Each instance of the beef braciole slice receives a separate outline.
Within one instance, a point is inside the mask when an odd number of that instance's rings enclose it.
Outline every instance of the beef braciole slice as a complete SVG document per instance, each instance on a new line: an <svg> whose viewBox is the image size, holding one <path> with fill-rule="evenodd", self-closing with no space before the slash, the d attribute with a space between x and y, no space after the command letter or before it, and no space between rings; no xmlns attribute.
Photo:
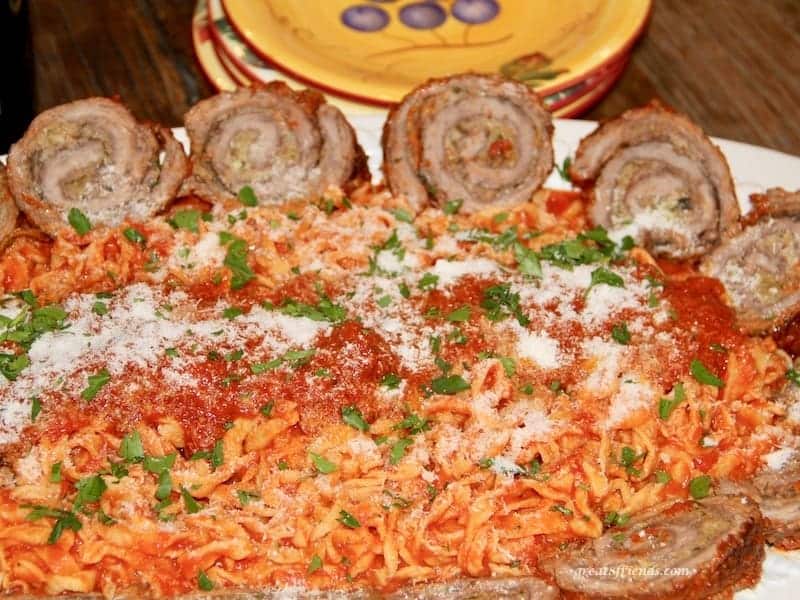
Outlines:
<svg viewBox="0 0 800 600"><path fill-rule="evenodd" d="M552 572L558 585L574 597L644 599L697 599L753 585L759 577L765 552L764 543L763 520L757 504L745 496L717 496L697 502L689 500L663 503L636 515L623 527L610 529L599 538L567 551L545 563L545 568Z"/></svg>
<svg viewBox="0 0 800 600"><path fill-rule="evenodd" d="M754 211L745 218L745 229L722 244L703 260L701 270L707 275L718 278L725 287L729 301L736 312L739 326L749 333L761 333L778 327L787 322L800 311L800 192L789 193L781 189L771 189L765 195L753 196Z"/></svg>
<svg viewBox="0 0 800 600"><path fill-rule="evenodd" d="M410 93L391 112L384 127L383 139L384 161L383 168L387 183L394 194L404 195L415 210L420 212L427 204L441 205L448 201L463 201L462 212L474 212L486 206L501 206L528 201L553 168L552 129L551 117L537 96L526 85L494 76L467 74L427 82Z"/></svg>
<svg viewBox="0 0 800 600"><path fill-rule="evenodd" d="M800 448L795 439L793 447L783 447L767 455L767 465L750 480L745 482L721 482L719 491L726 493L746 494L758 502L765 521L765 538L768 543L785 550L800 550Z"/></svg>
<svg viewBox="0 0 800 600"><path fill-rule="evenodd" d="M384 596L385 600L436 600L446 598L450 600L503 600L507 599L522 600L556 600L560 595L557 589L540 579L529 577L520 578L501 578L459 579L444 583L422 584L409 586L394 593Z"/></svg>
<svg viewBox="0 0 800 600"><path fill-rule="evenodd" d="M629 110L617 118L607 122L581 141L570 170L571 179L580 187L593 187L590 215L595 224L605 227L618 239L628 235L655 255L682 259L703 255L737 229L740 213L729 168L723 155L698 126L684 116L653 103L645 107Z"/></svg>
<svg viewBox="0 0 800 600"><path fill-rule="evenodd" d="M369 181L364 152L357 142L354 131L339 109L325 103L321 94L311 91L294 92L282 82L274 82L265 86L239 90L233 93L221 93L198 103L185 115L185 124L191 143L191 175L185 182L182 193L197 195L211 202L221 202L235 198L243 187L250 186L261 204L277 203L286 200L320 197L329 186L345 187L349 182Z"/></svg>
<svg viewBox="0 0 800 600"><path fill-rule="evenodd" d="M78 210L89 219L91 225L116 226L127 218L144 220L163 208L174 197L186 174L187 158L181 146L168 129L137 122L128 109L118 102L107 98L90 98L69 103L47 110L36 117L21 140L12 146L7 160L10 187L19 208L40 228L53 236L68 223L68 216L72 208Z"/></svg>
<svg viewBox="0 0 800 600"><path fill-rule="evenodd" d="M8 186L7 174L4 166L0 163L0 249L4 246L9 239L15 228L18 214L18 209L14 201Z"/></svg>

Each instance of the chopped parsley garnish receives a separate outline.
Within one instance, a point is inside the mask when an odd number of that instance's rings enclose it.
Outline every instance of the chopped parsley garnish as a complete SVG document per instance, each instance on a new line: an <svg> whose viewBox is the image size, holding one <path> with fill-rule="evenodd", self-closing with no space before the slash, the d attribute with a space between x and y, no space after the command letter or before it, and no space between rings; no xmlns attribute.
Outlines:
<svg viewBox="0 0 800 600"><path fill-rule="evenodd" d="M89 232L92 228L91 222L85 214L77 208L73 207L68 211L68 222L78 235L84 235Z"/></svg>
<svg viewBox="0 0 800 600"><path fill-rule="evenodd" d="M540 278L543 276L542 268L539 258L536 253L519 242L514 242L513 247L515 259L518 264L518 270L525 275Z"/></svg>
<svg viewBox="0 0 800 600"><path fill-rule="evenodd" d="M229 352L224 355L224 360L227 362L234 362L242 359L244 355L244 351L242 349L239 349Z"/></svg>
<svg viewBox="0 0 800 600"><path fill-rule="evenodd" d="M304 317L316 321L321 322L325 321L333 323L339 323L345 320L347 316L347 311L343 306L335 304L326 296L323 295L316 305L307 304L290 298L284 300L279 309L284 314L297 317Z"/></svg>
<svg viewBox="0 0 800 600"><path fill-rule="evenodd" d="M203 591L212 591L214 588L214 582L210 580L206 573L202 570L199 570L197 577L197 581L199 589Z"/></svg>
<svg viewBox="0 0 800 600"><path fill-rule="evenodd" d="M654 473L655 479L657 483L662 484L668 483L671 479L670 475L667 471L659 470Z"/></svg>
<svg viewBox="0 0 800 600"><path fill-rule="evenodd" d="M524 394L528 395L532 395L534 391L534 386L530 383L528 383L521 386L520 385L519 391Z"/></svg>
<svg viewBox="0 0 800 600"><path fill-rule="evenodd" d="M788 369L785 375L787 379L795 385L800 386L800 372L794 369Z"/></svg>
<svg viewBox="0 0 800 600"><path fill-rule="evenodd" d="M60 461L52 464L49 477L49 481L52 483L57 483L61 482L62 461Z"/></svg>
<svg viewBox="0 0 800 600"><path fill-rule="evenodd" d="M286 470L290 467L289 466L285 459L281 459L278 463L277 465L279 470L282 471Z"/></svg>
<svg viewBox="0 0 800 600"><path fill-rule="evenodd" d="M383 493L391 499L391 504L389 505L384 504L383 507L384 509L395 508L404 509L409 507L413 504L409 499L404 498L388 489L384 489Z"/></svg>
<svg viewBox="0 0 800 600"><path fill-rule="evenodd" d="M437 377L433 380L430 385L432 391L437 394L441 394L452 395L466 390L470 388L470 384L465 379L459 375L454 374Z"/></svg>
<svg viewBox="0 0 800 600"><path fill-rule="evenodd" d="M453 215L458 213L463 203L463 199L455 199L447 201L444 205L443 210L444 214L449 215Z"/></svg>
<svg viewBox="0 0 800 600"><path fill-rule="evenodd" d="M342 421L346 424L362 432L367 432L369 429L369 425L365 420L360 410L355 406L348 406L342 407L341 412Z"/></svg>
<svg viewBox="0 0 800 600"><path fill-rule="evenodd" d="M171 494L173 486L171 475L169 470L164 470L159 473L157 488L155 494L156 499L161 500L167 499Z"/></svg>
<svg viewBox="0 0 800 600"><path fill-rule="evenodd" d="M307 574L310 575L323 567L323 562L319 555L316 554L312 556L307 569Z"/></svg>
<svg viewBox="0 0 800 600"><path fill-rule="evenodd" d="M100 316L106 315L108 312L108 307L105 303L100 301L96 301L92 307L92 312Z"/></svg>
<svg viewBox="0 0 800 600"><path fill-rule="evenodd" d="M310 452L309 454L313 464L317 471L324 474L329 474L337 470L336 465L328 460L324 457L316 453Z"/></svg>
<svg viewBox="0 0 800 600"><path fill-rule="evenodd" d="M201 217L201 211L194 209L184 209L176 212L168 222L174 229L182 229L190 231L198 234L199 230L198 224Z"/></svg>
<svg viewBox="0 0 800 600"><path fill-rule="evenodd" d="M110 374L107 369L103 369L95 374L88 376L88 384L86 388L84 388L80 394L81 398L87 401L93 400L102 387L104 387L110 380Z"/></svg>
<svg viewBox="0 0 800 600"><path fill-rule="evenodd" d="M239 307L231 306L233 307L228 307L223 310L222 315L225 318L231 320L243 314L244 310Z"/></svg>
<svg viewBox="0 0 800 600"><path fill-rule="evenodd" d="M399 293L400 291L401 296L407 299L410 297L411 293L409 288L407 284L403 282L398 285Z"/></svg>
<svg viewBox="0 0 800 600"><path fill-rule="evenodd" d="M243 186L239 191L237 196L239 201L242 205L250 207L254 207L258 205L258 199L252 187L248 186Z"/></svg>
<svg viewBox="0 0 800 600"><path fill-rule="evenodd" d="M637 454L633 448L626 446L622 448L619 464L624 467L626 471L629 475L638 476L640 475L640 470L635 467L635 464L645 457L646 452L642 452L641 454Z"/></svg>
<svg viewBox="0 0 800 600"><path fill-rule="evenodd" d="M147 471L155 474L159 474L172 468L176 458L176 453L174 452L167 455L159 457L149 456L144 457L143 468Z"/></svg>
<svg viewBox="0 0 800 600"><path fill-rule="evenodd" d="M41 411L42 406L40 399L36 396L31 397L31 410L30 417L32 422L36 420Z"/></svg>
<svg viewBox="0 0 800 600"><path fill-rule="evenodd" d="M237 490L236 494L239 501L242 506L246 506L252 500L256 500L260 498L259 494L252 492L244 490Z"/></svg>
<svg viewBox="0 0 800 600"><path fill-rule="evenodd" d="M165 355L171 358L175 358L179 356L179 354L178 350L173 347L170 347L165 349Z"/></svg>
<svg viewBox="0 0 800 600"><path fill-rule="evenodd" d="M567 507L560 504L556 504L551 507L552 511L561 513L566 516L573 516L573 511Z"/></svg>
<svg viewBox="0 0 800 600"><path fill-rule="evenodd" d="M202 509L202 505L195 500L190 493L186 488L182 486L181 489L181 495L183 499L186 510L189 514L193 514L198 512Z"/></svg>
<svg viewBox="0 0 800 600"><path fill-rule="evenodd" d="M64 323L67 314L60 305L51 304L40 308L32 308L27 304L14 319L0 314L0 327L6 328L0 335L0 342L13 342L21 346L26 351L20 354L0 353L0 372L10 381L15 380L24 369L30 365L30 360L26 352L39 337L47 332L65 329Z"/></svg>
<svg viewBox="0 0 800 600"><path fill-rule="evenodd" d="M613 287L625 288L623 278L619 275L603 267L598 267L592 271L590 284L586 291L587 297L592 288L598 285L604 284Z"/></svg>
<svg viewBox="0 0 800 600"><path fill-rule="evenodd" d="M493 217L493 223L497 224L501 224L508 220L508 219L510 215L508 212L502 212L495 214Z"/></svg>
<svg viewBox="0 0 800 600"><path fill-rule="evenodd" d="M259 412L264 416L268 418L271 416L275 404L274 400L270 400L259 409Z"/></svg>
<svg viewBox="0 0 800 600"><path fill-rule="evenodd" d="M360 522L351 514L344 510L340 510L338 521L347 527L352 529L360 527Z"/></svg>
<svg viewBox="0 0 800 600"><path fill-rule="evenodd" d="M698 500L705 498L709 495L712 481L708 475L701 475L690 480L689 485L689 492L693 499Z"/></svg>
<svg viewBox="0 0 800 600"><path fill-rule="evenodd" d="M513 358L507 357L497 357L502 366L505 372L506 376L511 377L516 373L516 364Z"/></svg>
<svg viewBox="0 0 800 600"><path fill-rule="evenodd" d="M240 289L255 277L254 273L247 263L248 248L245 240L237 238L229 242L225 258L223 264L230 269L232 275L231 280L231 289L236 290Z"/></svg>
<svg viewBox="0 0 800 600"><path fill-rule="evenodd" d="M100 475L93 475L80 479L75 485L77 491L77 495L74 502L74 507L77 511L86 504L98 502L100 498L107 488L106 483Z"/></svg>
<svg viewBox="0 0 800 600"><path fill-rule="evenodd" d="M465 345L468 341L468 337L464 333L459 327L455 327L447 336L447 340L459 345Z"/></svg>
<svg viewBox="0 0 800 600"><path fill-rule="evenodd" d="M419 289L428 291L433 289L437 286L439 279L437 275L430 273L425 273L418 283L417 286Z"/></svg>
<svg viewBox="0 0 800 600"><path fill-rule="evenodd" d="M611 511L605 515L604 520L604 524L609 527L620 526L624 526L630 519L630 515L623 513L619 513L615 511Z"/></svg>
<svg viewBox="0 0 800 600"><path fill-rule="evenodd" d="M404 419L393 426L393 430L408 430L410 434L415 435L430 430L431 427L428 419L422 418L414 413L409 413Z"/></svg>
<svg viewBox="0 0 800 600"><path fill-rule="evenodd" d="M283 364L283 358L277 358L263 363L254 363L250 365L250 370L252 374L261 374L268 371L273 370L277 368Z"/></svg>
<svg viewBox="0 0 800 600"><path fill-rule="evenodd" d="M690 365L690 371L692 375L699 383L714 386L719 388L723 387L724 383L721 379L711 372L702 362L697 359L693 359Z"/></svg>
<svg viewBox="0 0 800 600"><path fill-rule="evenodd" d="M123 234L130 242L142 245L146 244L146 239L144 235L137 230L131 227L127 227L123 232Z"/></svg>
<svg viewBox="0 0 800 600"><path fill-rule="evenodd" d="M611 334L613 339L620 344L625 345L629 344L631 337L630 331L628 329L626 322L622 322L613 326Z"/></svg>
<svg viewBox="0 0 800 600"><path fill-rule="evenodd" d="M413 438L405 437L397 440L392 446L390 450L390 464L394 465L398 464L405 454L406 449L413 444Z"/></svg>
<svg viewBox="0 0 800 600"><path fill-rule="evenodd" d="M140 435L138 431L134 430L134 431L124 437L123 437L118 454L122 458L127 462L140 462L144 460L145 456L143 447Z"/></svg>
<svg viewBox="0 0 800 600"><path fill-rule="evenodd" d="M391 211L394 217L399 221L407 223L413 223L413 217L406 209L398 208Z"/></svg>
<svg viewBox="0 0 800 600"><path fill-rule="evenodd" d="M658 409L659 415L662 420L667 420L675 409L685 400L685 391L682 382L680 382L675 385L672 399L666 398L661 398Z"/></svg>
<svg viewBox="0 0 800 600"><path fill-rule="evenodd" d="M392 300L391 296L387 294L382 296L376 300L376 303L379 307L384 308L388 307L392 302Z"/></svg>
<svg viewBox="0 0 800 600"><path fill-rule="evenodd" d="M386 373L381 380L380 385L388 389L393 390L399 388L402 380L397 374L393 373Z"/></svg>
<svg viewBox="0 0 800 600"><path fill-rule="evenodd" d="M481 305L486 311L486 317L491 321L495 322L504 320L510 316L514 316L521 326L525 326L531 321L522 311L520 304L520 297L518 293L511 293L511 284L499 284L488 288L484 291L484 295Z"/></svg>
<svg viewBox="0 0 800 600"><path fill-rule="evenodd" d="M13 295L19 298L25 302L29 307L34 309L38 307L38 300L34 293L30 289L26 289L21 291L12 293Z"/></svg>
<svg viewBox="0 0 800 600"><path fill-rule="evenodd" d="M23 505L23 507L32 509L30 513L26 516L26 520L35 521L44 518L51 518L56 519L50 534L47 540L48 544L55 544L60 538L65 528L76 532L82 529L82 525L74 512L37 505Z"/></svg>
<svg viewBox="0 0 800 600"><path fill-rule="evenodd" d="M571 165L572 160L570 156L566 156L561 165L556 164L556 168L559 175L565 182L571 183L571 178L569 172Z"/></svg>
<svg viewBox="0 0 800 600"><path fill-rule="evenodd" d="M481 458L478 462L478 466L483 469L488 469L492 467L494 463L494 459L489 457Z"/></svg>
<svg viewBox="0 0 800 600"><path fill-rule="evenodd" d="M467 305L466 305L454 310L445 316L447 321L455 322L459 322L468 321L471 315L471 308Z"/></svg>

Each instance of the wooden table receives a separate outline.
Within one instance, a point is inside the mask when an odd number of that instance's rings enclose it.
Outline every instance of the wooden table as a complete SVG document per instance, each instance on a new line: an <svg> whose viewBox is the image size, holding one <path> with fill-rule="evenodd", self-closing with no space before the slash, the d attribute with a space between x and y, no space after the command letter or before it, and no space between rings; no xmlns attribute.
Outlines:
<svg viewBox="0 0 800 600"><path fill-rule="evenodd" d="M591 119L608 117L657 97L695 119L709 134L757 144L800 155L800 3L796 0L656 0L649 29L637 47L623 77L604 100L584 116ZM178 126L185 111L196 101L214 92L194 59L190 31L194 0L31 0L31 21L36 65L35 102L37 111L74 99L95 95L119 94L138 117Z"/></svg>

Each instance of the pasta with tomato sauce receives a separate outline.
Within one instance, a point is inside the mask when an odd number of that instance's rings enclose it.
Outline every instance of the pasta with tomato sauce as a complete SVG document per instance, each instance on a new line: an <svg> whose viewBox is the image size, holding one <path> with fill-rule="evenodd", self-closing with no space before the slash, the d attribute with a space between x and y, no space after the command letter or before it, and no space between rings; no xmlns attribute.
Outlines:
<svg viewBox="0 0 800 600"><path fill-rule="evenodd" d="M167 596L212 588L371 589L389 592L407 585L463 577L545 576L540 564L566 543L600 536L605 529L665 500L705 497L719 479L747 480L777 448L796 443L774 394L784 386L791 359L769 339L740 334L720 284L685 265L657 261L628 240L613 242L602 228L589 228L582 193L541 190L530 203L463 216L457 200L415 216L403 200L365 186L346 196L332 187L320 201L263 206L188 201L162 216L74 236L68 229L51 241L20 228L0 259L4 350L0 418L0 591L49 595L70 592Z"/></svg>

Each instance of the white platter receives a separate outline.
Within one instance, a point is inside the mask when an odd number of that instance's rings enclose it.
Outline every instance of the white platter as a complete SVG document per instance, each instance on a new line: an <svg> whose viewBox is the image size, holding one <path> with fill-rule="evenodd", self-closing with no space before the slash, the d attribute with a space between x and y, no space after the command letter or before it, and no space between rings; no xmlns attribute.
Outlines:
<svg viewBox="0 0 800 600"><path fill-rule="evenodd" d="M722 139L714 139L728 159L736 184L737 194L743 210L749 210L748 196L752 193L763 191L770 187L783 187L789 190L800 189L800 158L769 149ZM800 551L789 553L768 549L761 581L757 587L735 594L736 600L794 600L800 597ZM347 117L356 130L360 142L368 156L370 169L376 182L381 178L380 166L382 157L380 141L385 115L353 115ZM555 119L554 144L557 164L561 164L566 157L573 155L581 139L596 127L596 122L564 119ZM568 189L568 184L554 171L546 183L547 187ZM188 139L183 128L178 128L173 131L188 150Z"/></svg>

